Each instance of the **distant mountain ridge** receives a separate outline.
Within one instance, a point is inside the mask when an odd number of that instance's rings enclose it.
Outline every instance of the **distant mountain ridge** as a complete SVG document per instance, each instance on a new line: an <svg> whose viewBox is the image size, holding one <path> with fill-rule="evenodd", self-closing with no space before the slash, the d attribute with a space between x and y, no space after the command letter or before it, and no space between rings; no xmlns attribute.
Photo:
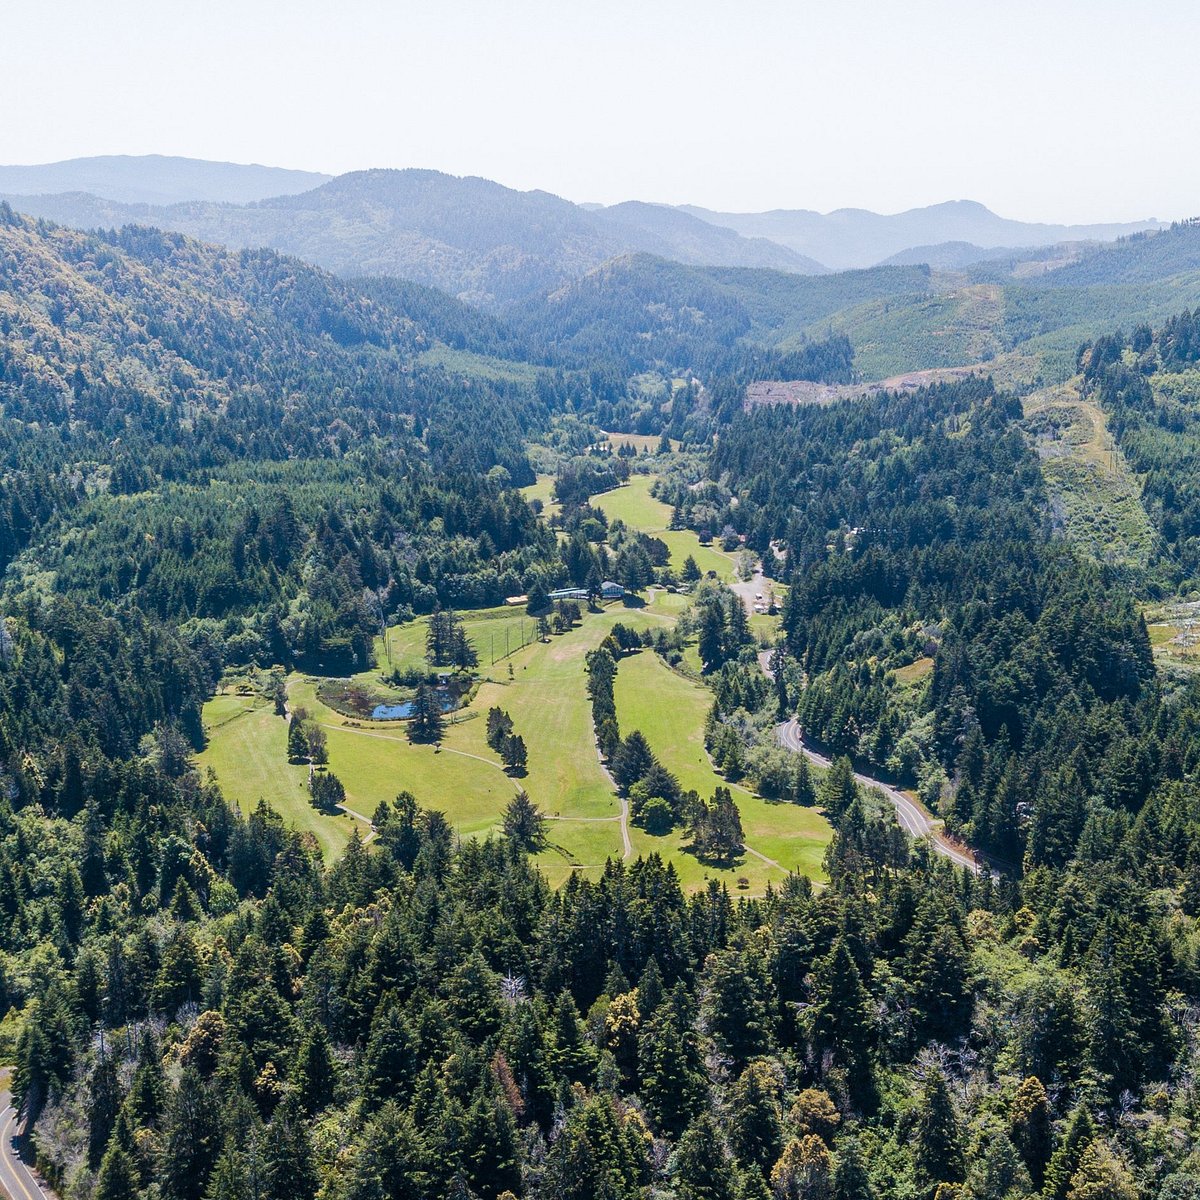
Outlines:
<svg viewBox="0 0 1200 1200"><path fill-rule="evenodd" d="M38 165L0 165L0 193L15 195L58 194L68 192L88 193L104 200L136 204L171 204L188 201L243 203L308 190L331 180L332 175L252 164L239 164L160 155L116 155L74 159Z"/></svg>
<svg viewBox="0 0 1200 1200"><path fill-rule="evenodd" d="M834 269L863 268L881 263L915 247L935 248L945 243L965 243L990 249L1030 247L1068 242L1111 241L1130 234L1164 227L1156 220L1123 223L1062 225L1024 222L1002 218L978 202L960 199L887 216L860 209L841 209L825 214L809 210L776 210L758 213L721 213L689 205L681 206L683 212L750 237L764 237L815 259Z"/></svg>
<svg viewBox="0 0 1200 1200"><path fill-rule="evenodd" d="M1067 226L1007 220L974 201L956 201L889 215L848 208L825 214L801 209L739 214L633 201L608 206L576 204L543 190L518 191L484 178L417 169L356 171L338 176L161 156L112 156L31 167L0 167L0 196L19 210L76 228L113 228L131 224L159 227L236 248L264 247L288 253L346 277L393 277L436 288L474 305L497 310L545 295L622 256L645 254L688 266L764 270L811 276L878 265L928 265L938 272L965 272L979 280L1027 279L1088 258L1116 239L1159 229L1157 221Z"/></svg>
<svg viewBox="0 0 1200 1200"><path fill-rule="evenodd" d="M796 273L821 273L826 268L768 240L747 238L668 207L632 204L593 212L544 191L520 192L485 179L411 169L354 171L306 191L245 204L193 202L170 205L124 204L81 193L4 197L15 209L77 228L111 227L134 223L164 228L233 247L265 247L289 253L344 276L382 275L410 279L480 305L495 307L552 289L622 254L648 253L693 265L764 267Z"/></svg>
<svg viewBox="0 0 1200 1200"><path fill-rule="evenodd" d="M604 222L636 233L646 243L637 247L640 251L696 265L742 267L758 267L802 274L826 274L831 269L812 257L799 254L767 238L750 237L710 224L678 208L638 201L628 201L613 206L595 207L590 210ZM710 232L713 228L729 236L720 241L712 238ZM691 247L691 257L681 257L679 252ZM664 244L660 249L650 243L656 238Z"/></svg>

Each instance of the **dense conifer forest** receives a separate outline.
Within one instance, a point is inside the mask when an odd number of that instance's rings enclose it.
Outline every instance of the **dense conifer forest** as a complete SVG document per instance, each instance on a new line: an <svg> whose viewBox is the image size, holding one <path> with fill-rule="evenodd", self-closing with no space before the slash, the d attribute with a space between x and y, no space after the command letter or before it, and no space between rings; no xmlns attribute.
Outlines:
<svg viewBox="0 0 1200 1200"><path fill-rule="evenodd" d="M769 351L748 345L754 315L728 298L719 319L692 322L695 294L647 327L645 298L592 281L588 322L499 321L428 289L384 281L348 282L267 251L224 251L153 229L74 233L0 209L0 602L0 1045L41 1171L67 1200L649 1200L1018 1200L1183 1199L1200 1194L1197 1038L1200 1031L1200 682L1156 667L1138 594L1054 533L1038 461L1022 430L1020 398L986 376L831 403L741 411L746 383L761 378L851 381L855 349L842 333ZM729 785L746 776L778 803L821 807L834 828L820 880L793 874L756 896L688 886L659 854L628 858L552 888L532 859L546 835L542 814L519 792L493 837L459 839L444 814L400 788L333 864L264 802L244 815L194 763L205 737L200 709L229 667L361 672L383 627L430 613L430 663L467 668L474 653L455 614L523 596L533 615L569 628L610 577L630 588L682 589L692 605L668 631L616 626L586 663L593 730L638 828L692 824L697 856L733 857L744 837L730 790L690 797L635 728L618 727L613 685L638 652L692 673L713 695L703 740ZM1196 313L1083 346L1080 375L1138 474L1162 545L1161 588L1196 582ZM684 529L756 559L787 593L768 678L743 601L689 560L675 572L665 539ZM985 861L975 874L906 839L881 795L855 785L851 765L908 787ZM654 536L607 517L591 500L629 477L652 452L671 527ZM836 763L817 780L772 742L773 723L793 716ZM515 776L525 768L523 728L496 707L487 734ZM600 431L623 421L658 447L614 455ZM553 475L554 514L516 489ZM552 609L549 590L571 585L587 597ZM424 689L421 714L435 743L441 718ZM297 759L315 757L296 711ZM312 789L337 803L336 775Z"/></svg>

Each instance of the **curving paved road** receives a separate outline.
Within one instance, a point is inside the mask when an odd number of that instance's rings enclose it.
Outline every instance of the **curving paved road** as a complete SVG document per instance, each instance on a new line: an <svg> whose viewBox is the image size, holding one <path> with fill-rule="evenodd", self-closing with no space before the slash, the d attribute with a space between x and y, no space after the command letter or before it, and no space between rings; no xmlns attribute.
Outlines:
<svg viewBox="0 0 1200 1200"><path fill-rule="evenodd" d="M902 792L880 780L855 772L854 778L862 786L880 791L893 804L900 826L913 838L928 838L936 851L958 865L978 874L982 868L971 855L953 844L942 834L938 825L922 807ZM780 746L790 751L802 754L812 762L827 769L831 764L830 759L805 745L797 722L794 718L777 726L777 735Z"/></svg>
<svg viewBox="0 0 1200 1200"><path fill-rule="evenodd" d="M16 1151L19 1125L19 1115L13 1106L10 1093L6 1090L0 1094L0 1186L11 1200L54 1200L53 1194L40 1183L30 1168L21 1160Z"/></svg>

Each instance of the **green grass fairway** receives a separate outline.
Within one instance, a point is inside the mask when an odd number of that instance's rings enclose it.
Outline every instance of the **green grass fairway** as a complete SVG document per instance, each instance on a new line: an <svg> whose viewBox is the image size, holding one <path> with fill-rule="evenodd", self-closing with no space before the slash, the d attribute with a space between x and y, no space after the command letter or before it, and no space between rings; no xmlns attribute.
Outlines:
<svg viewBox="0 0 1200 1200"><path fill-rule="evenodd" d="M657 477L653 475L633 474L626 484L592 498L592 503L603 509L610 521L621 520L631 527L650 532L666 530L670 524L671 507L651 495L650 490Z"/></svg>
<svg viewBox="0 0 1200 1200"><path fill-rule="evenodd" d="M617 676L616 697L619 724L623 733L640 728L661 761L678 777L682 786L709 798L725 781L713 768L703 745L703 724L713 698L706 688L673 672L656 654L646 651L621 661ZM798 870L815 878L822 878L821 860L832 833L827 821L812 809L767 801L738 786L730 786L741 813L747 846L779 864L786 870ZM748 854L739 866L723 872L697 862L693 857L669 850L682 844L682 836L678 831L666 838L651 838L640 829L635 840L635 853L657 848L673 857L685 883L694 884L702 879L747 877L755 891L769 878L781 879L783 872Z"/></svg>
<svg viewBox="0 0 1200 1200"><path fill-rule="evenodd" d="M590 500L591 505L602 509L610 521L619 519L632 528L659 538L668 545L671 567L678 572L689 554L693 556L702 572L715 571L720 579L733 579L736 556L726 554L715 548L702 546L696 533L690 530L670 530L671 507L649 494L657 477L653 475L633 475L627 484L613 490L595 495Z"/></svg>
<svg viewBox="0 0 1200 1200"><path fill-rule="evenodd" d="M480 714L480 719L451 727L444 744L499 761L486 744L486 713L493 704L510 712L516 731L525 738L529 754L528 771L519 783L549 816L612 817L618 813L618 803L601 768L596 752L584 667L585 654L599 645L616 621L636 629L669 624L671 619L651 606L630 610L618 605L590 615L571 632L544 643L536 642L513 656L514 679L482 684L471 707Z"/></svg>
<svg viewBox="0 0 1200 1200"><path fill-rule="evenodd" d="M607 859L620 859L624 851L617 821L578 821L556 820L547 823L547 848L536 856L536 861L552 886L557 887L574 872L594 879L600 875Z"/></svg>
<svg viewBox="0 0 1200 1200"><path fill-rule="evenodd" d="M527 644L536 637L536 620L526 614L523 606L506 607L461 612L466 631L479 657L479 673L484 677L495 670L507 672L502 660L506 653L520 649L523 639ZM428 665L425 657L428 617L423 617L402 625L393 626L388 629L388 653L384 649L382 639L377 637L375 647L377 667L363 676L368 678L393 669L426 669Z"/></svg>
<svg viewBox="0 0 1200 1200"><path fill-rule="evenodd" d="M539 474L535 483L518 489L527 501L541 500L543 504L543 513L547 516L553 515L560 511L561 506L554 500L554 486L555 476L548 474Z"/></svg>
<svg viewBox="0 0 1200 1200"><path fill-rule="evenodd" d="M288 681L289 703L306 708L326 729L330 768L345 784L348 808L369 818L379 803L408 789L424 807L441 810L462 837L485 836L497 828L507 801L523 786L548 817L548 846L536 859L556 886L575 871L596 877L608 857L621 857L620 804L597 757L583 662L617 620L636 628L672 625L689 602L687 596L658 589L643 607L608 605L566 635L528 644L491 670L468 709L447 727L441 750L409 744L404 723L348 720L317 700L317 679L295 674ZM246 811L262 796L294 826L314 833L327 858L337 857L351 834L353 817L320 815L309 803L306 767L286 764L286 725L261 698L222 694L204 709L211 742L199 761L214 770L226 794ZM695 890L714 877L756 894L791 868L820 877L820 861L830 830L813 811L765 802L742 788L735 788L749 847L781 866L749 853L733 868L717 871L683 852L683 832L659 839L630 827L634 855L659 852L675 863L684 887ZM708 690L673 673L652 653L644 652L622 661L616 687L621 729L641 728L658 754L684 785L708 797L723 780L713 770L702 745L703 722L712 699ZM528 773L511 779L486 743L486 712L493 704L508 710L528 749ZM481 671L489 673L488 645L508 627L511 644L519 643L520 611L503 609L464 614L469 634L481 653ZM388 630L394 665L423 664L425 620ZM378 670L363 673L364 683L378 679Z"/></svg>
<svg viewBox="0 0 1200 1200"><path fill-rule="evenodd" d="M318 701L313 681L294 675L289 683L290 704L303 707L326 729L330 769L341 779L347 791L347 806L369 818L378 804L408 789L424 807L442 810L457 830L464 835L476 834L492 828L515 789L496 761L484 761L446 749L438 752L431 746L413 745L407 740L405 722L372 722L348 720Z"/></svg>
<svg viewBox="0 0 1200 1200"><path fill-rule="evenodd" d="M202 715L209 734L209 744L196 760L202 773L211 767L227 799L237 804L243 813L251 811L261 797L294 828L314 835L327 862L334 860L344 850L356 822L348 815L326 816L312 807L307 785L308 767L289 764L286 756L287 722L274 714L272 705L259 697L219 694L206 704Z"/></svg>

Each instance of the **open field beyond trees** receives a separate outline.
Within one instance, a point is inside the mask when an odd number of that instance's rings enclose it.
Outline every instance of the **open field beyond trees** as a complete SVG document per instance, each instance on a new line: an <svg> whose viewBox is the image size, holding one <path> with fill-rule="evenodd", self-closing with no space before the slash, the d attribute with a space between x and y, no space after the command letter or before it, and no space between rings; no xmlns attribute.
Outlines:
<svg viewBox="0 0 1200 1200"><path fill-rule="evenodd" d="M621 520L631 527L661 539L670 549L670 567L678 573L690 553L702 572L715 571L718 577L727 581L733 578L736 560L734 555L725 553L714 546L702 546L694 530L670 530L671 507L651 495L651 489L656 479L654 475L634 474L623 486L591 497L590 503L604 512L609 521Z"/></svg>

